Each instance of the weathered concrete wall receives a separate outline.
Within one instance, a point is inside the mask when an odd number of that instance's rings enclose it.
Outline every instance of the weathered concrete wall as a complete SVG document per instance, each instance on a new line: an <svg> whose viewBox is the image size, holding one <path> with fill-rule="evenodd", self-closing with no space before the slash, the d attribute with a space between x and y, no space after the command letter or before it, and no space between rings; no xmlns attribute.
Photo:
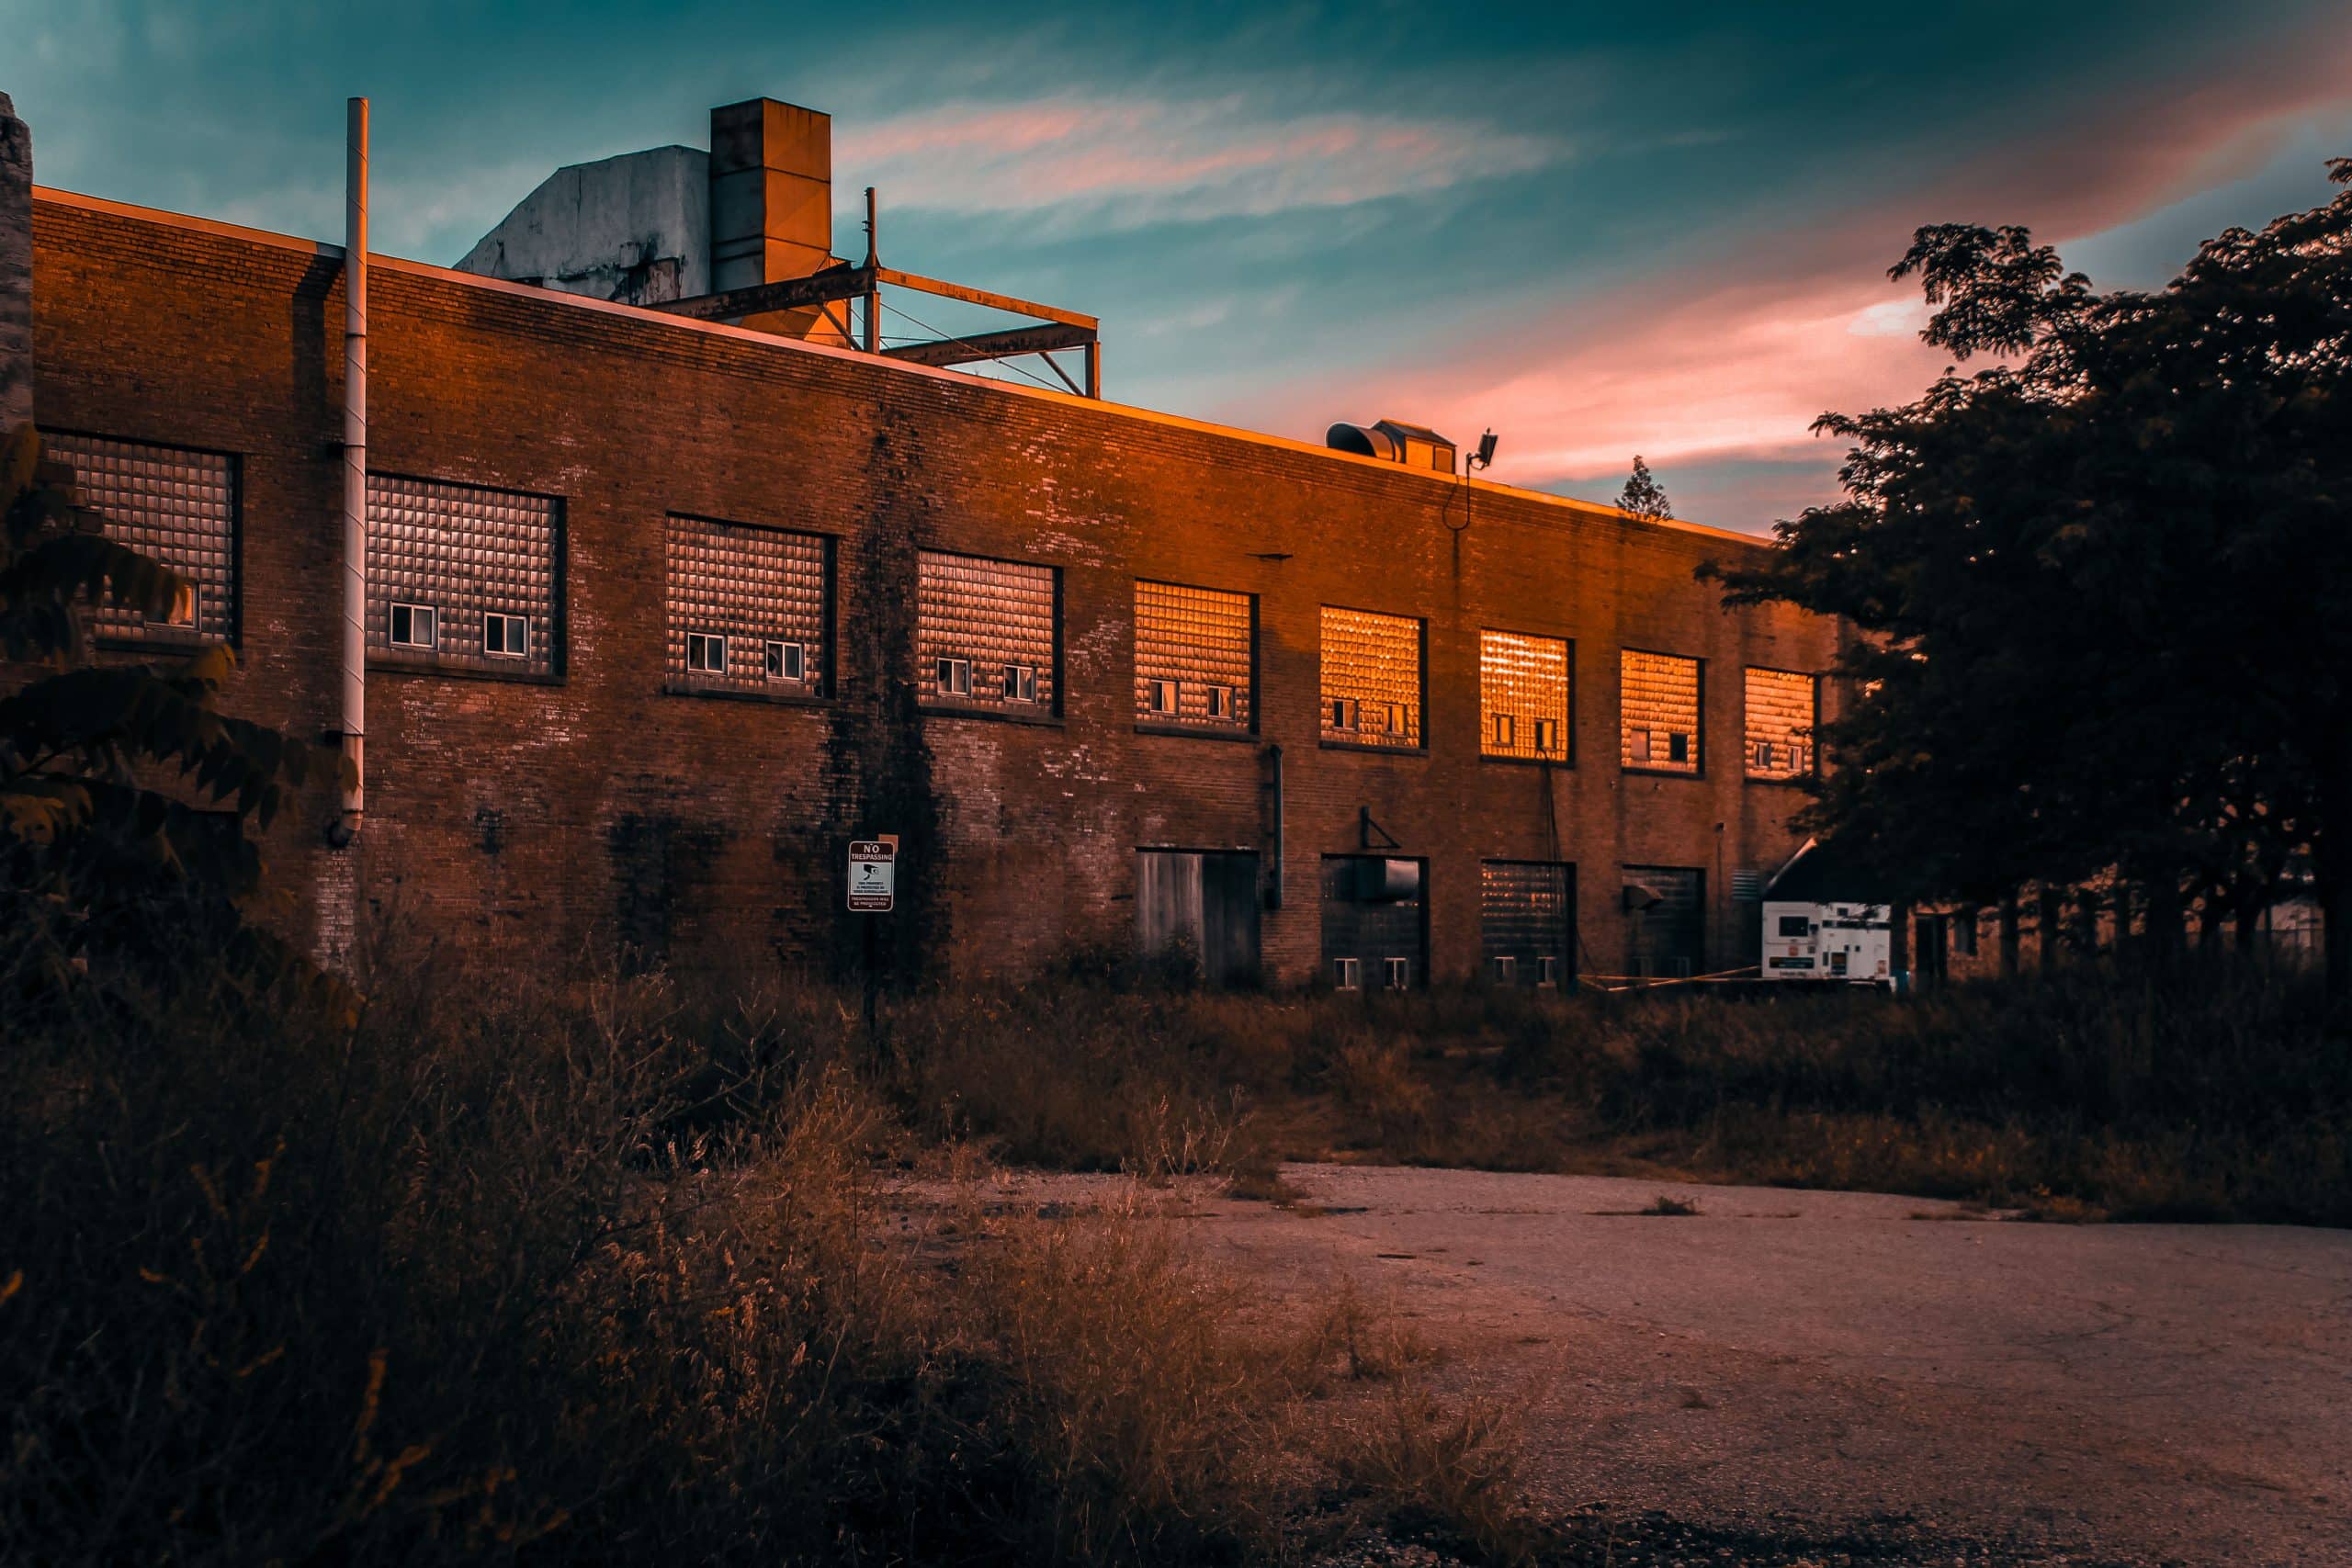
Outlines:
<svg viewBox="0 0 2352 1568"><path fill-rule="evenodd" d="M1627 948L1619 873L1627 863L1702 869L1714 957L1748 963L1729 873L1781 863L1798 792L1742 777L1742 665L1824 671L1834 657L1834 626L1779 606L1727 613L1692 568L1748 543L1524 493L1479 488L1466 529L1454 480L1167 418L384 264L373 275L372 461L381 469L561 496L566 533L567 674L552 686L379 671L370 675L369 822L356 852L371 919L409 925L503 964L560 963L624 935L656 938L673 965L741 974L847 962L861 933L839 907L844 840L879 829L904 834L901 916L889 928L903 964L966 973L1023 970L1079 943L1129 939L1138 846L1268 851L1267 747L1285 756L1284 902L1262 924L1267 969L1283 982L1318 975L1320 858L1358 849L1362 810L1429 866L1430 952L1437 978L1466 978L1477 966L1482 858L1575 863L1582 967L1614 970ZM334 583L336 261L315 247L62 199L37 208L40 399L61 425L241 455L246 642L235 706L312 735L332 725L337 603ZM837 538L836 688L825 701L759 705L664 692L663 518L671 511L823 532ZM911 682L916 550L930 547L1052 565L1062 572L1062 711L1036 722L917 710ZM1259 733L1242 739L1150 733L1135 715L1133 594L1139 576L1259 595ZM1391 755L1323 746L1318 727L1318 613L1328 604L1427 619L1426 747ZM1487 761L1479 756L1479 631L1491 626L1574 641L1573 763ZM1631 646L1705 659L1703 773L1669 778L1619 767L1618 649ZM327 798L283 817L276 852L292 886L316 886Z"/></svg>
<svg viewBox="0 0 2352 1568"><path fill-rule="evenodd" d="M533 281L567 292L635 304L654 303L711 292L709 155L684 146L666 146L560 169L548 178L456 264L458 270L508 279Z"/></svg>
<svg viewBox="0 0 2352 1568"><path fill-rule="evenodd" d="M16 116L9 95L0 92L0 434L33 420L32 319L31 314L33 253L31 137L27 124Z"/></svg>

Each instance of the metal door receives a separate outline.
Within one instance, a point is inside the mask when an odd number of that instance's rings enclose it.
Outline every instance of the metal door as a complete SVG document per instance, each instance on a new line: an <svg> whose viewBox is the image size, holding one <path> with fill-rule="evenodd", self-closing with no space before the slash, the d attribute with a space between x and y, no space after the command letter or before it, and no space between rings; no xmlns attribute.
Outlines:
<svg viewBox="0 0 2352 1568"><path fill-rule="evenodd" d="M1253 852L1138 851L1136 895L1137 946L1146 956L1159 955L1173 945L1185 947L1197 956L1204 982L1220 987L1255 985L1260 976L1260 912L1258 857Z"/></svg>

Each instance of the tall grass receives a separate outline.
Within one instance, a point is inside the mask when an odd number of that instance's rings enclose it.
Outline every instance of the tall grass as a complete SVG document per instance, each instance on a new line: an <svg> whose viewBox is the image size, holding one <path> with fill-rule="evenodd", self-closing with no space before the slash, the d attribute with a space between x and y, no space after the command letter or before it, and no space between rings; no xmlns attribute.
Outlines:
<svg viewBox="0 0 2352 1568"><path fill-rule="evenodd" d="M1010 1157L1064 1167L1262 1169L1283 1157L1341 1157L1536 1170L1679 1168L1731 1179L1912 1191L2071 1213L2352 1224L2352 1035L2308 990L2223 964L2158 976L2086 965L2043 978L1962 986L1900 1001L1857 990L1729 998L1679 992L1614 998L1458 991L1405 998L1209 996L1160 986L1051 985L910 998L895 1007L889 1027L910 1045L893 1078L924 1130L993 1138Z"/></svg>
<svg viewBox="0 0 2352 1568"><path fill-rule="evenodd" d="M315 992L229 998L184 976L169 989L116 987L107 1007L54 1011L0 1049L0 1562L1188 1562L1283 1558L1314 1536L1418 1507L1445 1514L1460 1487L1434 1470L1360 1484L1326 1408L1347 1398L1359 1329L1253 1314L1160 1224L1132 1208L1052 1221L955 1199L943 1220L892 1186L916 1141L826 995L702 1009L655 977L551 986L479 983L417 962L379 968L356 1024ZM1166 1169L1210 1157L1174 1110L1120 1123Z"/></svg>

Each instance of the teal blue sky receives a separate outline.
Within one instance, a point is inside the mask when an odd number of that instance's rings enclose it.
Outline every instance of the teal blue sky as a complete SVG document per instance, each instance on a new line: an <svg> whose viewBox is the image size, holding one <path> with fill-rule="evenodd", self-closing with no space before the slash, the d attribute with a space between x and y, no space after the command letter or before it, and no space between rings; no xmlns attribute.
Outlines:
<svg viewBox="0 0 2352 1568"><path fill-rule="evenodd" d="M2339 3L1814 6L803 6L736 3L392 6L0 0L0 84L31 124L43 184L329 238L339 229L343 96L374 100L379 247L447 263L555 167L665 142L705 143L709 106L765 93L834 115L840 249L854 248L858 187L879 187L887 258L898 265L1098 312L1104 320L1106 392L1119 400L1314 439L1335 418L1408 417L1467 438L1490 424L1502 435L1497 478L1607 500L1642 451L1688 516L1752 530L1831 492L1837 455L1805 432L1815 413L1909 398L1942 364L1915 340L1920 311L1883 273L1919 222L2028 222L2102 283L2161 284L2205 234L2324 199L2324 158L2352 152L2352 9Z"/></svg>

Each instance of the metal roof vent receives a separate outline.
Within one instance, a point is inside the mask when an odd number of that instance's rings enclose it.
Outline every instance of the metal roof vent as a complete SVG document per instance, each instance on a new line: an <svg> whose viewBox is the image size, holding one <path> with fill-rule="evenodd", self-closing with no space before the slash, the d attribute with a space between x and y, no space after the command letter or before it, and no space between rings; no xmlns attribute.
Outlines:
<svg viewBox="0 0 2352 1568"><path fill-rule="evenodd" d="M1406 466L1449 473L1456 472L1457 450L1453 443L1429 428L1385 418L1369 427L1342 423L1332 424L1327 433L1327 446L1332 449L1400 463Z"/></svg>

